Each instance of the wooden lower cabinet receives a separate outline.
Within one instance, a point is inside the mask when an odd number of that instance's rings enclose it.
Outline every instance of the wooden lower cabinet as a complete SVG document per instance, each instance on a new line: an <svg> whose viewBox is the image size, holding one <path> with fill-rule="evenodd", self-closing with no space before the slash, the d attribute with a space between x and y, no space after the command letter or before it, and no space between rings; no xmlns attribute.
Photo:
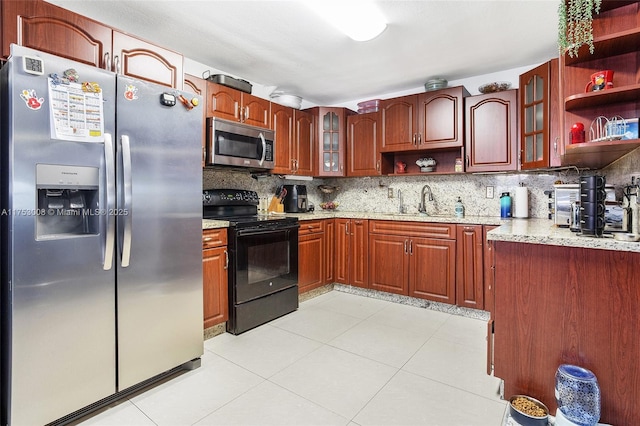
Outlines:
<svg viewBox="0 0 640 426"><path fill-rule="evenodd" d="M370 288L378 290L452 304L455 304L456 254L455 225L443 224L382 221L370 221L369 234L370 256Z"/></svg>
<svg viewBox="0 0 640 426"><path fill-rule="evenodd" d="M555 414L554 377L560 364L574 364L591 370L597 378L601 393L601 423L617 425L636 425L640 416L640 362L640 309L640 276L637 272L640 256L637 252L494 241L495 256L494 375L504 380L504 395L526 394L540 400Z"/></svg>
<svg viewBox="0 0 640 426"><path fill-rule="evenodd" d="M408 238L402 236L371 234L369 235L370 265L369 271L370 289L398 294L408 295L409 268L408 245Z"/></svg>
<svg viewBox="0 0 640 426"><path fill-rule="evenodd" d="M411 238L409 252L410 265L409 296L426 299L449 304L456 304L455 296L456 292L455 286L456 268L456 241L430 238Z"/></svg>
<svg viewBox="0 0 640 426"><path fill-rule="evenodd" d="M203 300L204 330L218 324L225 322L228 318L228 277L227 273L228 265L227 240L227 229L212 229L203 231Z"/></svg>
<svg viewBox="0 0 640 426"><path fill-rule="evenodd" d="M369 288L369 255L368 220L356 219L346 219L340 218L335 220L334 249L335 247L335 282L365 288Z"/></svg>
<svg viewBox="0 0 640 426"><path fill-rule="evenodd" d="M329 284L335 282L335 238L334 240L336 225L335 227L336 219L324 219L325 239L325 271L324 284Z"/></svg>
<svg viewBox="0 0 640 426"><path fill-rule="evenodd" d="M484 274L483 241L484 237L482 225L461 225L457 225L456 266L456 305L466 307L478 309L484 309Z"/></svg>
<svg viewBox="0 0 640 426"><path fill-rule="evenodd" d="M299 293L303 293L321 286L325 284L325 278L326 274L325 265L325 256L326 250L324 224L322 220L309 220L300 222L298 250L298 279Z"/></svg>

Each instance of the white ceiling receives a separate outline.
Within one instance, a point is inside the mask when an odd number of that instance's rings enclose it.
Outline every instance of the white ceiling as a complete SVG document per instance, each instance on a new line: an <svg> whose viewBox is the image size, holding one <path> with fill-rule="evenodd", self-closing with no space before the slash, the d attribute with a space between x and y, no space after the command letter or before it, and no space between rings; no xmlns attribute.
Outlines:
<svg viewBox="0 0 640 426"><path fill-rule="evenodd" d="M269 86L303 97L306 101L321 105L332 105L420 87L430 78L443 77L452 81L543 62L557 55L557 0L519 0L501 1L457 0L375 1L388 20L388 28L376 39L366 42L355 42L312 14L301 1L223 0L180 1L175 0L48 0L48 1L181 53L188 59L265 86Z"/></svg>

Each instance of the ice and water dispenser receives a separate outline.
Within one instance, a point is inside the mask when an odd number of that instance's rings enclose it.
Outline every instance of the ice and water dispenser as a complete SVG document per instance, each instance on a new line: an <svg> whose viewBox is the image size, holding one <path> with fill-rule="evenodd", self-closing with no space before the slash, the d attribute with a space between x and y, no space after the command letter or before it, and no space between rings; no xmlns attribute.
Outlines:
<svg viewBox="0 0 640 426"><path fill-rule="evenodd" d="M43 164L36 164L36 173L37 204L36 227L36 235L38 239L66 238L91 234L95 235L99 233L99 221L101 214L99 207L99 168L93 167Z"/></svg>

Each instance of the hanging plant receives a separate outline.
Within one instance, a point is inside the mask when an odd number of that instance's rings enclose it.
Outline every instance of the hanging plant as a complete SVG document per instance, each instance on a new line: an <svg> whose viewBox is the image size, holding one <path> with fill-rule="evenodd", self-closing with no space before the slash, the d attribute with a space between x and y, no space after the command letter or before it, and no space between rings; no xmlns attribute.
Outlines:
<svg viewBox="0 0 640 426"><path fill-rule="evenodd" d="M578 56L578 51L581 46L585 44L589 46L589 52L593 55L594 49L592 27L592 23L593 15L599 13L602 0L561 0L558 9L559 20L558 27L558 45L561 55L564 51L568 52L570 57Z"/></svg>

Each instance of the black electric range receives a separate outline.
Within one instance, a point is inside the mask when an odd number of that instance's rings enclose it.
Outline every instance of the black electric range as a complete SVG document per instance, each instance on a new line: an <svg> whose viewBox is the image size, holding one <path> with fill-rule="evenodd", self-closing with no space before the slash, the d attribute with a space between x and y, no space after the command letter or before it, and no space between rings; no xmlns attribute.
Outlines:
<svg viewBox="0 0 640 426"><path fill-rule="evenodd" d="M227 323L227 331L233 334L239 334L298 309L298 217L276 217L258 214L259 199L257 193L253 191L230 189L211 189L203 191L203 218L229 221L228 240L229 266L228 271L229 293L229 319Z"/></svg>

